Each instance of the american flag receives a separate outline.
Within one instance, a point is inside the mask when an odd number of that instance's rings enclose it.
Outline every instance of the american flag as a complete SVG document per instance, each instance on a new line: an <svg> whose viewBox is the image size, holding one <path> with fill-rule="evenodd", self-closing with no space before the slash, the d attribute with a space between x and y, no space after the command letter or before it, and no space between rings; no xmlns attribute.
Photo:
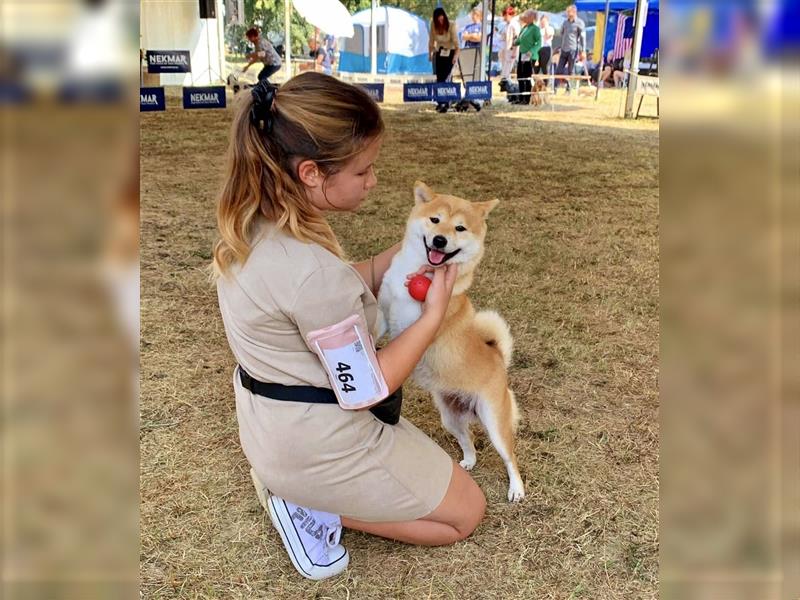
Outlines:
<svg viewBox="0 0 800 600"><path fill-rule="evenodd" d="M627 51L631 50L632 44L633 17L620 14L618 18L614 42L613 59L617 60L624 57ZM630 37L624 37L627 32Z"/></svg>

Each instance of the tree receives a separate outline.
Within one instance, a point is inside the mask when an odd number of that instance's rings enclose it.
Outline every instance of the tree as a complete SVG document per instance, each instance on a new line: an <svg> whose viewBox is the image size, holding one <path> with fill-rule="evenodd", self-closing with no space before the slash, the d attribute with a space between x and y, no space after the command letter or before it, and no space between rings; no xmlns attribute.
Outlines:
<svg viewBox="0 0 800 600"><path fill-rule="evenodd" d="M566 7L573 3L571 0L540 0L542 1L532 3L534 9L554 13L560 13L564 11Z"/></svg>
<svg viewBox="0 0 800 600"><path fill-rule="evenodd" d="M248 24L257 26L265 37L275 44L283 43L285 26L284 0L245 0L245 17ZM309 38L314 36L315 28L299 15L296 11L292 10L290 19L291 51L292 55L297 56L304 53L306 44Z"/></svg>

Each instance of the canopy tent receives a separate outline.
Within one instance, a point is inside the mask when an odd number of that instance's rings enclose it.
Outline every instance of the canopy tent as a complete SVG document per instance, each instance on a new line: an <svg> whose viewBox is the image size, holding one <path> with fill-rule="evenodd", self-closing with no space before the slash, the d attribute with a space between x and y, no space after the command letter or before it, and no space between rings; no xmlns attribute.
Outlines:
<svg viewBox="0 0 800 600"><path fill-rule="evenodd" d="M600 45L604 38L605 53L614 49L618 23L622 20L623 34L622 39L631 40L633 36L633 28L634 20L632 15L625 15L628 11L633 12L636 8L636 0L618 0L609 2L609 10L608 27L605 26L605 2L593 0L579 0L575 3L578 11L596 11L600 13L597 17L597 34L593 46L595 58L598 62L602 61ZM641 57L651 56L659 47L659 0L650 0L642 38Z"/></svg>
<svg viewBox="0 0 800 600"><path fill-rule="evenodd" d="M428 59L428 23L416 15L398 8L385 6L375 9L375 22L377 38L377 73L399 73L430 74L432 65ZM347 72L370 72L370 43L371 9L365 9L351 16L355 35L345 40L340 46L339 70Z"/></svg>
<svg viewBox="0 0 800 600"><path fill-rule="evenodd" d="M585 11L589 12L596 11L604 12L606 7L606 2L598 0L576 0L574 3L578 11ZM623 11L633 11L636 7L636 0L616 0L609 2L609 9L616 12ZM659 10L659 0L650 0L648 10Z"/></svg>
<svg viewBox="0 0 800 600"><path fill-rule="evenodd" d="M293 0L293 5L296 11L307 21L325 33L338 37L350 37L354 34L348 9L338 0Z"/></svg>

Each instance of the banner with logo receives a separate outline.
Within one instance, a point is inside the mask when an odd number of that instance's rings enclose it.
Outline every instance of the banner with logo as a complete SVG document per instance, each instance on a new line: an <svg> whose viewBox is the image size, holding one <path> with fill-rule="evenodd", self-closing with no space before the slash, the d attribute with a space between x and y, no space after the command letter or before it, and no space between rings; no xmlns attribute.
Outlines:
<svg viewBox="0 0 800 600"><path fill-rule="evenodd" d="M433 93L432 88L433 84L425 83L405 83L403 86L403 98L404 102L429 101L433 100Z"/></svg>
<svg viewBox="0 0 800 600"><path fill-rule="evenodd" d="M226 108L226 88L223 86L210 86L206 87L183 87L183 109L203 109Z"/></svg>
<svg viewBox="0 0 800 600"><path fill-rule="evenodd" d="M491 100L492 96L492 83L489 81L476 81L474 82L466 82L466 89L465 98L471 100Z"/></svg>
<svg viewBox="0 0 800 600"><path fill-rule="evenodd" d="M459 101L461 98L461 87L459 83L446 82L448 83L440 83L434 84L434 99L439 102L448 102Z"/></svg>
<svg viewBox="0 0 800 600"><path fill-rule="evenodd" d="M26 103L33 99L33 93L31 89L20 83L11 81L5 82L0 81L0 106L9 105L16 105Z"/></svg>
<svg viewBox="0 0 800 600"><path fill-rule="evenodd" d="M660 92L659 77L641 76L640 74L636 79L636 93L646 95L660 97Z"/></svg>
<svg viewBox="0 0 800 600"><path fill-rule="evenodd" d="M366 83L358 85L370 94L375 102L382 103L384 100L384 83Z"/></svg>
<svg viewBox="0 0 800 600"><path fill-rule="evenodd" d="M166 108L164 87L140 87L140 112L159 111L164 111Z"/></svg>
<svg viewBox="0 0 800 600"><path fill-rule="evenodd" d="M56 94L59 101L68 104L111 104L116 103L124 99L125 93L120 82L110 78L101 78L93 80L66 80L59 85Z"/></svg>
<svg viewBox="0 0 800 600"><path fill-rule="evenodd" d="M186 73L191 72L190 52L187 50L146 50L146 56L148 73Z"/></svg>

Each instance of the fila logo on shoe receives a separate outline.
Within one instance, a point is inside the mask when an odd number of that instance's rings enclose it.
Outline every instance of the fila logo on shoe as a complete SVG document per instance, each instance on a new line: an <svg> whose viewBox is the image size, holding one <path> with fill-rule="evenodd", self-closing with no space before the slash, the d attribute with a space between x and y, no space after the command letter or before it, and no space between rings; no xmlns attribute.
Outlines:
<svg viewBox="0 0 800 600"><path fill-rule="evenodd" d="M315 531L314 527L316 523L315 519L307 514L303 508L298 506L292 515L292 519L300 522L299 528L305 531L319 541L323 535L323 524L320 524Z"/></svg>

